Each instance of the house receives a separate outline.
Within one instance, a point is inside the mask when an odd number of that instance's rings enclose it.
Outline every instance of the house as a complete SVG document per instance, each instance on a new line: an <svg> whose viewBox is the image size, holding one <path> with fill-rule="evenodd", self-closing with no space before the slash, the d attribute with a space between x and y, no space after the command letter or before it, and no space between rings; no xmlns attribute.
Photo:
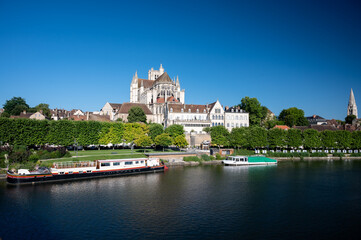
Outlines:
<svg viewBox="0 0 361 240"><path fill-rule="evenodd" d="M138 107L142 108L147 118L148 123L150 121L154 122L153 121L153 115L151 111L149 109L146 104L138 103L125 103L121 104L117 103L111 103L107 102L101 110L100 113L101 116L109 116L110 120L115 121L120 118L123 122L127 122L128 113L131 108L134 107Z"/></svg>
<svg viewBox="0 0 361 240"><path fill-rule="evenodd" d="M313 116L306 117L306 118L308 121L310 125L327 125L327 120L322 117L321 117L317 115L313 115Z"/></svg>
<svg viewBox="0 0 361 240"><path fill-rule="evenodd" d="M46 118L44 114L43 114L41 110L40 111L33 113L28 113L25 111L24 111L18 116L10 116L10 118L14 119L23 118L39 120L45 120Z"/></svg>
<svg viewBox="0 0 361 240"><path fill-rule="evenodd" d="M224 116L225 122L224 120L224 125L230 132L233 128L244 127L248 127L249 125L249 114L239 107L226 107L224 113L225 111L225 118Z"/></svg>

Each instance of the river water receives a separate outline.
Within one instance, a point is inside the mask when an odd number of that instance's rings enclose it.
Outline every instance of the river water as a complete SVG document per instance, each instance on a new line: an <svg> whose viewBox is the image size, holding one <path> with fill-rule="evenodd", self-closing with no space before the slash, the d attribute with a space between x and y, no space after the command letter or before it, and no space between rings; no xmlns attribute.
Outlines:
<svg viewBox="0 0 361 240"><path fill-rule="evenodd" d="M3 240L14 239L191 239L360 239L361 229L361 161L347 161L325 161L279 162L278 166L229 167L219 166L175 167L164 173L65 182L13 187L0 182L0 236Z"/></svg>

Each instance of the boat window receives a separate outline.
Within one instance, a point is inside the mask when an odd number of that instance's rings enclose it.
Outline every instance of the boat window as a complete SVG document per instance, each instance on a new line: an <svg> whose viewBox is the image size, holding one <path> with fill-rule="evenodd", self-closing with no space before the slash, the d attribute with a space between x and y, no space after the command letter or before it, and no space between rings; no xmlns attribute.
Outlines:
<svg viewBox="0 0 361 240"><path fill-rule="evenodd" d="M83 171L79 171L79 173L83 173Z"/></svg>
<svg viewBox="0 0 361 240"><path fill-rule="evenodd" d="M91 170L87 170L87 173L91 173L92 171Z"/></svg>
<svg viewBox="0 0 361 240"><path fill-rule="evenodd" d="M125 165L132 165L134 163L130 161L129 162L125 162Z"/></svg>
<svg viewBox="0 0 361 240"><path fill-rule="evenodd" d="M139 161L136 161L136 164L139 164Z"/></svg>
<svg viewBox="0 0 361 240"><path fill-rule="evenodd" d="M144 161L141 161L141 164L144 164Z"/></svg>
<svg viewBox="0 0 361 240"><path fill-rule="evenodd" d="M64 174L64 172L59 172L59 174Z"/></svg>
<svg viewBox="0 0 361 240"><path fill-rule="evenodd" d="M119 166L120 164L120 162L113 162L113 166Z"/></svg>
<svg viewBox="0 0 361 240"><path fill-rule="evenodd" d="M73 171L70 171L67 173L72 174L73 174Z"/></svg>
<svg viewBox="0 0 361 240"><path fill-rule="evenodd" d="M103 162L105 163L101 163L101 166L110 166L110 163L108 162Z"/></svg>

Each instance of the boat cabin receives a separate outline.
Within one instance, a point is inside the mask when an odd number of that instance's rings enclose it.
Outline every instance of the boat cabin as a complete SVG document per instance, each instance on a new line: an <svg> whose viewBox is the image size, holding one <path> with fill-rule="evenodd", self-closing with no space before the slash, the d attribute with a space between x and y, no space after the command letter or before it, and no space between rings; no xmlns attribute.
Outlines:
<svg viewBox="0 0 361 240"><path fill-rule="evenodd" d="M226 160L230 160L236 162L247 162L248 160L248 158L244 156L228 156Z"/></svg>

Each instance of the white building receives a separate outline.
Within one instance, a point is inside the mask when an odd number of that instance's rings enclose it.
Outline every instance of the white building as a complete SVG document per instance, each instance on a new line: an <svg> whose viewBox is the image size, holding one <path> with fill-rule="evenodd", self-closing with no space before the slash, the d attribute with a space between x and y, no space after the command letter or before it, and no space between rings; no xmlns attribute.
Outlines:
<svg viewBox="0 0 361 240"><path fill-rule="evenodd" d="M238 107L232 107L230 108L226 107L224 113L224 119L225 117L224 123L225 127L230 131L234 128L241 127L248 127L249 125L249 113L247 113L243 110Z"/></svg>

